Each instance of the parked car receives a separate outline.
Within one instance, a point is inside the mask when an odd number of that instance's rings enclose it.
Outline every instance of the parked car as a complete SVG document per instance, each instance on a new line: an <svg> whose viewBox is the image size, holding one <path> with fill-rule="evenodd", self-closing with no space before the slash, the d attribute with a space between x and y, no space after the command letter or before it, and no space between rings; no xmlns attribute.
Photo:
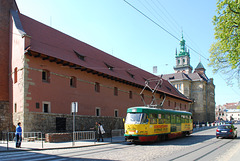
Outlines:
<svg viewBox="0 0 240 161"><path fill-rule="evenodd" d="M237 136L237 127L233 127L235 126L232 124L224 124L219 126L218 126L216 130L216 138L218 139L219 137L226 138L236 138Z"/></svg>

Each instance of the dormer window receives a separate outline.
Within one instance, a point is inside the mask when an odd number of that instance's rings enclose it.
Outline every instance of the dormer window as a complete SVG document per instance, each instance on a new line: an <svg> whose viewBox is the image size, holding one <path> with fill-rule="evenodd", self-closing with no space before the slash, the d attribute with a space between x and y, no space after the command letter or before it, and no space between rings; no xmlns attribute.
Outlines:
<svg viewBox="0 0 240 161"><path fill-rule="evenodd" d="M130 78L134 78L134 75L127 71L127 73L132 77Z"/></svg>
<svg viewBox="0 0 240 161"><path fill-rule="evenodd" d="M114 67L106 63L104 63L107 67L109 70L113 71L113 69Z"/></svg>
<svg viewBox="0 0 240 161"><path fill-rule="evenodd" d="M84 61L85 60L85 56L78 53L77 51L73 50L77 57L82 60Z"/></svg>
<svg viewBox="0 0 240 161"><path fill-rule="evenodd" d="M169 86L164 86L170 91L171 91L171 88L167 87Z"/></svg>

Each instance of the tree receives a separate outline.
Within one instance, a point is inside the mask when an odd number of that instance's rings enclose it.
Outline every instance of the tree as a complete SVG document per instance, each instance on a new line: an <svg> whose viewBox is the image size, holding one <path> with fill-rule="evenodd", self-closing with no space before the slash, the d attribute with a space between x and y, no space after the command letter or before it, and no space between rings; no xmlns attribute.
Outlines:
<svg viewBox="0 0 240 161"><path fill-rule="evenodd" d="M213 21L215 33L214 33L216 41L217 42L213 43L209 51L211 53L209 66L213 67L213 73L219 72L223 73L227 78L230 85L234 79L238 80L238 85L240 85L240 29L240 0L218 0L217 5L217 15L213 16Z"/></svg>

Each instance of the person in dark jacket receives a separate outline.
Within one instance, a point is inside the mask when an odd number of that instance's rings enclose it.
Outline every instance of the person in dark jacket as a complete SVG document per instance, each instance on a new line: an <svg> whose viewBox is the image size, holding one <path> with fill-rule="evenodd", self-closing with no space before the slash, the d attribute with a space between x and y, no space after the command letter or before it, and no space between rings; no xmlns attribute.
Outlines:
<svg viewBox="0 0 240 161"><path fill-rule="evenodd" d="M16 126L16 131L15 135L16 139L16 148L20 148L21 147L22 135L22 131L21 124L19 121L17 128Z"/></svg>
<svg viewBox="0 0 240 161"><path fill-rule="evenodd" d="M103 141L103 135L105 132L101 123L98 123L98 140L96 141L100 141L101 138L103 143L104 139Z"/></svg>

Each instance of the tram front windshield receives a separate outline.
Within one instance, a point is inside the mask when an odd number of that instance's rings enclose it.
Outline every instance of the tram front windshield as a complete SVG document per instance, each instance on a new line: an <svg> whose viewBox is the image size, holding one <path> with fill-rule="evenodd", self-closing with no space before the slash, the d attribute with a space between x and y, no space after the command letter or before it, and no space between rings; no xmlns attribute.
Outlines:
<svg viewBox="0 0 240 161"><path fill-rule="evenodd" d="M127 124L143 124L147 123L147 114L143 113L127 113L126 120L125 124L126 123Z"/></svg>

